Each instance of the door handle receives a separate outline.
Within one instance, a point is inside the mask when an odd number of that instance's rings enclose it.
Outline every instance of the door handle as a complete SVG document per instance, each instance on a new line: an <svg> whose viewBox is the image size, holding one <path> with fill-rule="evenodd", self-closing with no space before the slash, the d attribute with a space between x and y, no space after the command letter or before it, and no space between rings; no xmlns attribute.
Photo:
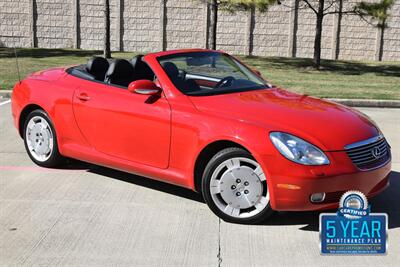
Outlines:
<svg viewBox="0 0 400 267"><path fill-rule="evenodd" d="M79 93L81 94L77 95L77 98L81 100L82 101L86 101L90 100L90 97L85 93Z"/></svg>

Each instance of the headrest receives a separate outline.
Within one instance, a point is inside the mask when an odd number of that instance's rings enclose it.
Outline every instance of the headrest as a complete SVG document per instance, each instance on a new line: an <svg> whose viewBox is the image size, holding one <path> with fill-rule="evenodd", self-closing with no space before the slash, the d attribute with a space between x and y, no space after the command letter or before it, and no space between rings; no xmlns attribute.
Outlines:
<svg viewBox="0 0 400 267"><path fill-rule="evenodd" d="M125 77L134 75L134 69L132 65L127 60L123 59L115 59L110 65L107 71L106 76L107 77L116 77L114 76L121 77Z"/></svg>
<svg viewBox="0 0 400 267"><path fill-rule="evenodd" d="M138 55L134 57L133 57L130 62L131 62L132 66L136 69L137 65L141 63L142 61L142 59L143 55Z"/></svg>
<svg viewBox="0 0 400 267"><path fill-rule="evenodd" d="M133 58L132 58L130 62L134 68L135 74L136 75L138 79L144 79L153 80L155 75L151 68L142 60L143 55L138 55Z"/></svg>
<svg viewBox="0 0 400 267"><path fill-rule="evenodd" d="M174 63L170 62L163 62L162 65L164 70L170 78L174 78L178 77L179 73L179 71L177 67Z"/></svg>
<svg viewBox="0 0 400 267"><path fill-rule="evenodd" d="M103 74L108 69L109 65L109 63L105 58L101 57L91 57L87 63L86 68L89 73L96 73L103 72Z"/></svg>

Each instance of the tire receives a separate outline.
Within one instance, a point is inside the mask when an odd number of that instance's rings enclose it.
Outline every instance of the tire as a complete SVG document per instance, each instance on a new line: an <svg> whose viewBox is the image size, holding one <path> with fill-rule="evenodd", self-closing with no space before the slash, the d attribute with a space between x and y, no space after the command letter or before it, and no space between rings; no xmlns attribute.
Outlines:
<svg viewBox="0 0 400 267"><path fill-rule="evenodd" d="M203 197L208 206L216 215L225 221L234 223L245 224L256 224L265 220L274 213L270 205L270 197L266 177L260 166L248 151L235 147L230 147L222 150L212 157L204 170L202 184L202 191Z"/></svg>
<svg viewBox="0 0 400 267"><path fill-rule="evenodd" d="M24 141L25 148L29 156L33 162L40 166L49 168L56 167L60 165L64 162L65 158L60 155L58 148L56 133L53 124L48 116L42 109L37 109L29 113L24 123L23 133Z"/></svg>

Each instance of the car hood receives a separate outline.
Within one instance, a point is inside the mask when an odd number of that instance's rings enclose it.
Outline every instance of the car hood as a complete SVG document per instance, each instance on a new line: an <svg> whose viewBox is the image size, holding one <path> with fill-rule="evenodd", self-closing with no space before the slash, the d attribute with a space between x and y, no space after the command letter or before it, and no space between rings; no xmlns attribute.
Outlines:
<svg viewBox="0 0 400 267"><path fill-rule="evenodd" d="M268 131L283 131L300 137L318 146L325 151L339 150L343 150L345 145L370 138L379 134L379 131L373 122L365 115L351 108L335 103L304 95L300 95L277 88L267 89L236 93L197 97L190 97L191 101L199 111L206 112L219 116L229 117L237 120L260 125Z"/></svg>

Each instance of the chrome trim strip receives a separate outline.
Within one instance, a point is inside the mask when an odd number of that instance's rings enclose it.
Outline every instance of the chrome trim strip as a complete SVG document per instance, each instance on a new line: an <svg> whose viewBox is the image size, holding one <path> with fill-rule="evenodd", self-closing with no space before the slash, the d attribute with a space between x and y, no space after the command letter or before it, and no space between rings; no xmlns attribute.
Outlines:
<svg viewBox="0 0 400 267"><path fill-rule="evenodd" d="M357 154L353 155L354 154L347 153L350 158L354 160L356 160L367 157L367 156L370 157L375 157L371 154L373 153L366 153L364 150L364 153ZM381 152L380 154L382 155L386 153L388 149L388 147L386 146L380 150ZM370 149L369 152L371 152Z"/></svg>
<svg viewBox="0 0 400 267"><path fill-rule="evenodd" d="M353 161L355 164L360 165L366 164L372 162L377 161L379 159L383 158L383 156L386 156L386 152L382 157L377 159L378 158L374 158L360 161L355 162Z"/></svg>
<svg viewBox="0 0 400 267"><path fill-rule="evenodd" d="M186 78L187 77L191 79L198 79L211 81L216 82L218 82L222 79L220 79L206 76L194 74L186 74Z"/></svg>
<svg viewBox="0 0 400 267"><path fill-rule="evenodd" d="M384 138L383 134L376 136L368 139L357 142L350 144L346 145L344 148L347 150L355 148L366 145L376 142Z"/></svg>
<svg viewBox="0 0 400 267"><path fill-rule="evenodd" d="M379 146L379 147L388 145L387 144L387 141L386 143L384 137L383 139L373 142L369 144L368 144L353 148L347 150L348 153L356 154L366 150L371 149L374 147Z"/></svg>
<svg viewBox="0 0 400 267"><path fill-rule="evenodd" d="M391 160L392 158L390 153L388 156L388 157L387 161L386 161L381 164L380 165L369 168L362 168L356 167L360 170L363 171L371 171L377 169L378 169L388 164Z"/></svg>

